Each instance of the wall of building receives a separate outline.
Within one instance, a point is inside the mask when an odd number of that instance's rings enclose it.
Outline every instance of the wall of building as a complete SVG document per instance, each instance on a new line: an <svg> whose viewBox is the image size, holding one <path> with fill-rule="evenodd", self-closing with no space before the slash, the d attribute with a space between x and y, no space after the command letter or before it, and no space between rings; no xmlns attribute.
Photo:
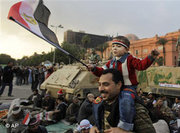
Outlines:
<svg viewBox="0 0 180 133"><path fill-rule="evenodd" d="M161 38L165 38L169 41L165 44L165 56L166 66L177 66L178 52L176 49L176 44L177 40L180 35L180 30L178 31L165 34L167 35L161 36L155 35L154 37L150 38L146 38L135 41L131 41L130 50L129 50L131 54L139 58L144 58L150 54L152 49L157 49L160 53L160 55L158 55L163 57L163 46L155 43L158 41L159 37ZM106 60L108 59L111 53L111 50L112 46L111 41L107 43L109 43L109 47L103 52L104 58Z"/></svg>
<svg viewBox="0 0 180 133"><path fill-rule="evenodd" d="M86 45L88 46L85 48L94 48L98 46L99 45L103 44L109 40L112 40L112 38L108 36L102 36L98 35L90 34L83 32L75 32L71 30L67 30L69 31L64 32L64 42L66 42L74 44L80 45L84 47L81 40L82 40L83 36L88 35L90 38L90 43Z"/></svg>

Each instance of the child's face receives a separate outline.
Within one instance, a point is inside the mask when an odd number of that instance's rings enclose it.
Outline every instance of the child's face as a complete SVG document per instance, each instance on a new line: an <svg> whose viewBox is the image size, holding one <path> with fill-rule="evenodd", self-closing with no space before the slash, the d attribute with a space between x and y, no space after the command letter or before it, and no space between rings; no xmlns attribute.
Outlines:
<svg viewBox="0 0 180 133"><path fill-rule="evenodd" d="M124 46L117 44L112 44L112 52L115 57L120 57L127 53L128 51Z"/></svg>

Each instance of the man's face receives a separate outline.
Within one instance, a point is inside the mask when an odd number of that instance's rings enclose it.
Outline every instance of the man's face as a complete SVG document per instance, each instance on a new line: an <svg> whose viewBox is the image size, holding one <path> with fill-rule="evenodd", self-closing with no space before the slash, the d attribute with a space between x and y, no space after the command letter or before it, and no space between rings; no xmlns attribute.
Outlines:
<svg viewBox="0 0 180 133"><path fill-rule="evenodd" d="M158 106L162 107L161 106L163 105L163 101L164 100L160 99L157 101Z"/></svg>
<svg viewBox="0 0 180 133"><path fill-rule="evenodd" d="M124 55L124 54L128 52L128 51L124 46L117 44L112 44L112 52L115 57L120 57Z"/></svg>
<svg viewBox="0 0 180 133"><path fill-rule="evenodd" d="M37 91L33 91L33 94L36 95L39 93Z"/></svg>
<svg viewBox="0 0 180 133"><path fill-rule="evenodd" d="M81 132L82 133L89 133L90 129L90 128L86 129L82 129Z"/></svg>
<svg viewBox="0 0 180 133"><path fill-rule="evenodd" d="M92 102L94 101L94 95L90 93L90 94L87 95L89 101Z"/></svg>
<svg viewBox="0 0 180 133"><path fill-rule="evenodd" d="M73 99L73 103L78 104L79 103L79 99L78 98L74 98L76 99Z"/></svg>
<svg viewBox="0 0 180 133"><path fill-rule="evenodd" d="M153 97L152 93L151 95L150 93L148 96L149 99L152 99Z"/></svg>
<svg viewBox="0 0 180 133"><path fill-rule="evenodd" d="M10 62L8 65L12 67L13 66L13 62Z"/></svg>
<svg viewBox="0 0 180 133"><path fill-rule="evenodd" d="M120 82L116 84L112 79L112 74L110 73L106 73L108 74L101 75L100 79L99 80L99 92L100 92L103 99L103 100L112 101L117 97L120 91L120 89L122 85L122 83Z"/></svg>

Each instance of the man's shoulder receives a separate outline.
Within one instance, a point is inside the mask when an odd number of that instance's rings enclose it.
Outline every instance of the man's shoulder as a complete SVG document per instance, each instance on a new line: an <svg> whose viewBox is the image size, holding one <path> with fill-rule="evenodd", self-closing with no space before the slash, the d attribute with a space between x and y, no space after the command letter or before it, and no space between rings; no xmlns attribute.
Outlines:
<svg viewBox="0 0 180 133"><path fill-rule="evenodd" d="M142 105L139 103L135 103L136 114L135 117L134 121L135 127L135 131L139 133L145 133L143 132L150 133L155 133L155 130L153 126L152 121L149 115L149 111Z"/></svg>

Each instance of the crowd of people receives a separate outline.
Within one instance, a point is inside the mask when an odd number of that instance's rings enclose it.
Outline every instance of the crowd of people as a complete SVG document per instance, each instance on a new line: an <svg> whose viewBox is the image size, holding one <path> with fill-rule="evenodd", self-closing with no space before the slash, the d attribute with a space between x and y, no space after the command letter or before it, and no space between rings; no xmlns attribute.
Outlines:
<svg viewBox="0 0 180 133"><path fill-rule="evenodd" d="M151 91L147 94L142 92L142 90L138 91L138 97L135 101L135 110L136 112L134 120L134 127L132 131L127 131L122 129L117 126L119 122L120 116L119 106L120 106L118 97L122 95L122 91L124 88L124 84L121 73L115 69L108 69L104 70L99 80L99 88L100 96L96 97L91 92L87 93L86 98L82 101L79 100L78 96L74 96L71 102L67 102L65 98L65 92L61 89L57 92L58 98L53 98L49 92L46 92L45 95L40 94L38 90L33 90L33 94L29 96L28 100L30 104L34 107L40 108L44 111L35 115L31 118L33 122L29 124L27 129L17 128L15 129L22 130L32 130L31 132L33 133L38 130L43 130L43 133L47 131L44 126L56 123L63 119L70 124L74 124L78 123L77 129L74 131L69 129L68 132L85 133L111 132L126 133L134 132L141 133L154 133L157 131L157 127L152 124L163 120L164 123L169 132L178 133L180 129L175 126L176 121L180 118L180 98L178 97L176 98L173 104L170 99L166 98L164 95L160 96L155 96ZM11 115L8 119L8 123L11 123L19 121L22 122L28 113L23 109L19 106L14 106L13 111ZM36 130L31 128L36 126ZM9 133L11 133L11 129L8 129ZM162 127L162 121L160 125ZM178 132L172 132L176 130Z"/></svg>
<svg viewBox="0 0 180 133"><path fill-rule="evenodd" d="M13 87L13 77L16 77L15 84L18 86L31 84L31 87L32 91L40 88L40 86L44 81L46 79L52 74L54 70L54 66L50 67L46 67L42 65L34 67L32 67L14 66L13 62L8 62L8 65L3 68L0 65L0 95L2 95L6 86L9 86L9 91L8 96L14 96L12 95Z"/></svg>

